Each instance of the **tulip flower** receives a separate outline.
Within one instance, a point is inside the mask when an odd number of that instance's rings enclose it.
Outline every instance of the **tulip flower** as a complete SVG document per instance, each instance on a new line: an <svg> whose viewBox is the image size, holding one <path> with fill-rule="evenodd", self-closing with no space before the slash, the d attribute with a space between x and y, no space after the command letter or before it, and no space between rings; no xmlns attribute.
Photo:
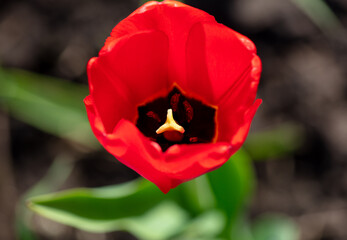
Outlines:
<svg viewBox="0 0 347 240"><path fill-rule="evenodd" d="M87 68L90 91L90 95L84 99L89 119L93 132L104 148L124 164L158 186L162 192L166 193L180 184L220 167L240 148L246 138L254 115L261 102L256 96L261 69L261 61L257 55L255 46L248 38L215 21L214 17L205 12L179 2L171 1L156 2L152 1L145 4L115 26L98 55L90 60Z"/></svg>

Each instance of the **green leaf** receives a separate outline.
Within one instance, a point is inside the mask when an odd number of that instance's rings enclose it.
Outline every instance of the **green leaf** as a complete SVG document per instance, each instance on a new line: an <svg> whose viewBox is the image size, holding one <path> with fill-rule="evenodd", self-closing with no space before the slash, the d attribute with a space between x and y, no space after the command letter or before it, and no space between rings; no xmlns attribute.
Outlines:
<svg viewBox="0 0 347 240"><path fill-rule="evenodd" d="M242 211L244 211L245 207L248 202L255 185L255 179L251 160L244 150L240 150L229 159L229 161L220 168L212 172L208 173L208 175L213 193L215 197L216 207L220 209L225 213L227 221L226 225L221 236L225 239L230 239L230 235Z"/></svg>
<svg viewBox="0 0 347 240"><path fill-rule="evenodd" d="M130 218L124 221L124 229L132 233L140 239L157 240L162 240L167 239L181 231L184 228L188 221L188 214L181 208L173 202L164 201L164 202L155 207L142 216L135 218Z"/></svg>
<svg viewBox="0 0 347 240"><path fill-rule="evenodd" d="M265 160L285 156L291 153L296 150L302 145L304 138L303 129L297 125L291 124L284 124L270 130L251 134L245 142L244 147L247 151L253 160Z"/></svg>
<svg viewBox="0 0 347 240"><path fill-rule="evenodd" d="M268 214L259 218L255 223L253 229L253 235L255 240L299 240L299 232L298 228L294 222L290 218L280 215Z"/></svg>
<svg viewBox="0 0 347 240"><path fill-rule="evenodd" d="M243 150L239 150L237 153L232 156L230 160L221 167L214 171L207 174L215 197L216 202L218 207L224 211L227 215L227 217L232 219L236 218L247 202L254 188L255 181L252 163L248 155Z"/></svg>
<svg viewBox="0 0 347 240"><path fill-rule="evenodd" d="M75 189L36 197L29 199L28 206L34 211L46 217L56 221L88 231L99 232L104 232L119 229L126 228L125 219L133 217L139 217L155 206L164 199L166 195L159 191L157 187L147 181L137 181L118 185L92 189Z"/></svg>
<svg viewBox="0 0 347 240"><path fill-rule="evenodd" d="M87 231L96 232L105 232L117 230L122 230L129 231L140 239L162 240L178 233L184 228L188 220L188 213L175 203L171 201L169 197L158 190L157 187L145 180L137 180L132 182L119 185L92 189L75 189L32 198L28 202L28 206L34 211L42 215L55 221Z"/></svg>
<svg viewBox="0 0 347 240"><path fill-rule="evenodd" d="M212 209L215 205L215 201L209 181L206 176L207 175L202 175L202 176L182 184L176 188L170 191L170 196L184 208L188 210L192 216L197 216L206 211Z"/></svg>
<svg viewBox="0 0 347 240"><path fill-rule="evenodd" d="M250 224L245 215L245 213L242 213L233 223L233 227L232 225L230 239L233 240L254 240L252 235L251 228Z"/></svg>
<svg viewBox="0 0 347 240"><path fill-rule="evenodd" d="M314 24L316 24L322 31L328 35L335 34L336 34L336 32L342 33L339 31L344 31L344 28L342 24L334 13L324 0L292 0L294 4L310 18Z"/></svg>
<svg viewBox="0 0 347 240"><path fill-rule="evenodd" d="M88 90L86 86L69 82L63 80L19 70L5 70L0 67L0 106L6 110L15 117L24 122L32 125L44 131L79 143L91 147L95 148L99 146L96 141L91 131L83 102L84 97L88 96Z"/></svg>
<svg viewBox="0 0 347 240"><path fill-rule="evenodd" d="M216 239L218 235L222 232L223 228L225 227L226 221L225 217L223 213L217 210L210 210L203 213L188 223L183 231L180 235L173 238L173 240L183 240L187 239L194 240L202 240L204 239L209 240Z"/></svg>
<svg viewBox="0 0 347 240"><path fill-rule="evenodd" d="M25 206L25 200L29 197L31 197L35 195L42 194L58 189L66 180L69 176L73 169L74 162L69 155L61 154L56 157L48 170L43 178L39 181L24 194L20 198L17 204L16 209L16 219L15 223L17 238L23 240L33 240L37 239L34 233L31 229L31 225L33 212L29 211Z"/></svg>

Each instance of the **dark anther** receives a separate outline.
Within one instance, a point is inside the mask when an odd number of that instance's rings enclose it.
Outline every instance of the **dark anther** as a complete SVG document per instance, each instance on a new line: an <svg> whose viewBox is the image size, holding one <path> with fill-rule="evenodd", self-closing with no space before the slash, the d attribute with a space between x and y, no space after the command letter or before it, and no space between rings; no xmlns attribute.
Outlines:
<svg viewBox="0 0 347 240"><path fill-rule="evenodd" d="M183 103L185 110L186 110L187 122L190 123L193 118L193 109L192 107L186 99Z"/></svg>
<svg viewBox="0 0 347 240"><path fill-rule="evenodd" d="M161 120L158 115L159 114L154 113L153 111L149 111L149 113L148 111L146 115L151 118L155 119L156 121L161 122Z"/></svg>
<svg viewBox="0 0 347 240"><path fill-rule="evenodd" d="M179 93L175 93L171 98L170 103L171 107L175 113L177 110L178 104L180 96L180 95Z"/></svg>

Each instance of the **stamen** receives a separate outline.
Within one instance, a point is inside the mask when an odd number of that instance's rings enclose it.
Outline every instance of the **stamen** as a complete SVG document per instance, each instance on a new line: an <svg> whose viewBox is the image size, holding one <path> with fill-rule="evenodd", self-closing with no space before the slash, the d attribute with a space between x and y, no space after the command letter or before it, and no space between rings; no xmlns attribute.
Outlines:
<svg viewBox="0 0 347 240"><path fill-rule="evenodd" d="M187 122L190 123L193 118L193 109L192 107L186 99L183 103L185 110L186 110Z"/></svg>
<svg viewBox="0 0 347 240"><path fill-rule="evenodd" d="M157 116L159 115L153 112L154 111L150 111L146 113L147 116L152 118L156 120L157 122L161 122L161 120L159 116Z"/></svg>
<svg viewBox="0 0 347 240"><path fill-rule="evenodd" d="M176 93L171 97L170 104L174 112L176 112L178 107L178 101L179 103L180 94L178 93Z"/></svg>
<svg viewBox="0 0 347 240"><path fill-rule="evenodd" d="M177 141L181 141L183 138L183 134L185 131L183 127L176 123L176 122L173 117L172 109L168 109L167 114L167 118L165 123L156 130L156 133L159 134L163 133L164 136L167 140L176 142Z"/></svg>

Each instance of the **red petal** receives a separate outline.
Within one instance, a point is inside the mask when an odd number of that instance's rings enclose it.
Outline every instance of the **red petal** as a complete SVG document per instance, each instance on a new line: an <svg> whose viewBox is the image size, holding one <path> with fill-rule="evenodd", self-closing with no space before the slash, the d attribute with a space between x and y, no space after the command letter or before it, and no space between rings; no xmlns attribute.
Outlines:
<svg viewBox="0 0 347 240"><path fill-rule="evenodd" d="M236 82L230 90L225 96L224 100L220 103L218 111L218 141L229 141L236 143L242 144L246 137L253 117L261 102L259 99L255 102L257 88L259 81L261 69L261 63L258 56L254 55L251 68L241 77Z"/></svg>
<svg viewBox="0 0 347 240"><path fill-rule="evenodd" d="M234 151L230 148L230 144L226 143L186 145L175 145L170 148L164 153L161 150L160 146L156 143L149 140L131 123L122 119L118 124L113 133L104 138L102 143L104 147L120 161L137 172L141 175L155 184L166 194L170 189L175 187L181 183L192 179L217 168L226 162Z"/></svg>
<svg viewBox="0 0 347 240"><path fill-rule="evenodd" d="M186 145L175 145L167 150L164 155L161 150L160 146L156 143L148 140L133 124L125 120L121 120L116 127L114 132L100 139L99 140L105 148L121 162L134 170L144 177L158 186L165 194L171 189L184 182L199 176L205 173L213 170L219 167L226 162L232 153L229 143L206 144Z"/></svg>
<svg viewBox="0 0 347 240"><path fill-rule="evenodd" d="M234 84L224 96L223 100L219 104L220 108L226 106L226 107L235 109L246 106L247 107L254 103L259 82L261 70L261 62L258 56L254 55L251 63L251 67L247 69L244 73Z"/></svg>
<svg viewBox="0 0 347 240"><path fill-rule="evenodd" d="M103 126L94 106L92 96L87 96L84 101L86 106L89 120L93 131L95 135L104 148L114 156L121 162L134 170L144 177L156 184L165 193L170 190L171 182L170 178L166 176L166 174L159 171L156 167L161 165L159 164L164 162L164 157L160 147L157 143L150 141L138 130L134 124L126 120L120 120L112 133L105 133Z"/></svg>
<svg viewBox="0 0 347 240"><path fill-rule="evenodd" d="M122 119L117 125L114 132L105 136L105 138L99 140L105 148L121 162L155 184L165 193L166 193L170 190L171 182L170 178L156 168L157 166L161 166L160 163L164 163L162 152L158 144L149 140L137 129L135 125L130 122Z"/></svg>
<svg viewBox="0 0 347 240"><path fill-rule="evenodd" d="M231 144L238 149L244 142L248 134L251 123L254 116L256 112L262 101L261 99L257 99L253 105L245 112L243 119L243 124L239 126L236 132L233 136L231 140Z"/></svg>
<svg viewBox="0 0 347 240"><path fill-rule="evenodd" d="M251 107L247 108L239 109L239 111L228 110L227 108L220 109L219 113L219 125L218 129L219 129L218 141L229 141L234 148L238 149L242 145L246 138L253 118L255 113L262 101L261 99L257 99Z"/></svg>
<svg viewBox="0 0 347 240"><path fill-rule="evenodd" d="M250 68L255 49L249 45L245 46L246 39L241 37L232 30L221 24L203 23L198 23L191 29L187 46L187 84L189 91L195 92L207 98L207 100L213 104L217 105L229 91L232 87Z"/></svg>
<svg viewBox="0 0 347 240"><path fill-rule="evenodd" d="M211 171L219 167L225 163L229 158L234 151L231 147L229 143L216 143L214 144L207 144L175 145L169 148L165 153L165 163L166 173L171 179L172 183L171 188L173 188L182 183L197 177L201 175Z"/></svg>
<svg viewBox="0 0 347 240"><path fill-rule="evenodd" d="M186 145L175 145L170 148L163 154L160 147L157 143L148 140L133 124L125 120L120 120L117 125L113 133L107 134L103 133L103 127L100 120L97 115L91 98L89 95L85 100L89 119L94 133L102 145L121 162L135 171L155 184L165 193L180 184L217 168L223 165L236 150L231 148L229 143L204 144Z"/></svg>
<svg viewBox="0 0 347 240"><path fill-rule="evenodd" d="M243 35L231 29L237 37L249 51L255 54L256 54L256 48L254 44L250 39Z"/></svg>
<svg viewBox="0 0 347 240"><path fill-rule="evenodd" d="M102 139L102 138L105 134L105 130L104 125L101 120L95 108L95 104L93 99L91 95L88 95L84 100L89 121L93 132L97 138L98 139Z"/></svg>
<svg viewBox="0 0 347 240"><path fill-rule="evenodd" d="M88 64L88 75L90 90L90 98L96 109L95 110L100 117L103 124L104 130L106 132L111 132L121 118L129 119L130 120L134 120L136 113L136 109L135 105L131 104L127 96L123 92L116 84L119 80L114 77L109 76L107 72L100 64L97 58L92 58Z"/></svg>
<svg viewBox="0 0 347 240"><path fill-rule="evenodd" d="M125 95L129 96L128 100L132 101L136 106L146 101L150 98L166 93L169 89L168 76L168 52L169 46L167 37L163 32L157 31L143 31L138 33L126 36L118 39L117 44L109 48L109 52L102 53L98 58L99 65L104 68L112 79L114 85L118 86Z"/></svg>
<svg viewBox="0 0 347 240"><path fill-rule="evenodd" d="M203 11L175 1L166 1L162 2L149 2L138 9L128 17L119 23L113 30L110 37L107 40L104 47L101 52L108 51L110 46L113 46L115 41L118 41L119 38L139 31L150 30L158 30L163 32L168 36L170 48L169 51L169 75L171 83L179 81L185 82L186 75L185 66L185 55L186 43L189 31L192 26L198 22L215 22L214 17Z"/></svg>
<svg viewBox="0 0 347 240"><path fill-rule="evenodd" d="M105 148L121 162L134 170L147 179L154 183L165 193L179 184L194 178L219 167L226 162L234 151L231 148L229 143L206 144L186 145L175 145L170 148L164 153L161 150L160 146L156 143L149 140L131 123L122 119L118 124L113 133L100 140Z"/></svg>

